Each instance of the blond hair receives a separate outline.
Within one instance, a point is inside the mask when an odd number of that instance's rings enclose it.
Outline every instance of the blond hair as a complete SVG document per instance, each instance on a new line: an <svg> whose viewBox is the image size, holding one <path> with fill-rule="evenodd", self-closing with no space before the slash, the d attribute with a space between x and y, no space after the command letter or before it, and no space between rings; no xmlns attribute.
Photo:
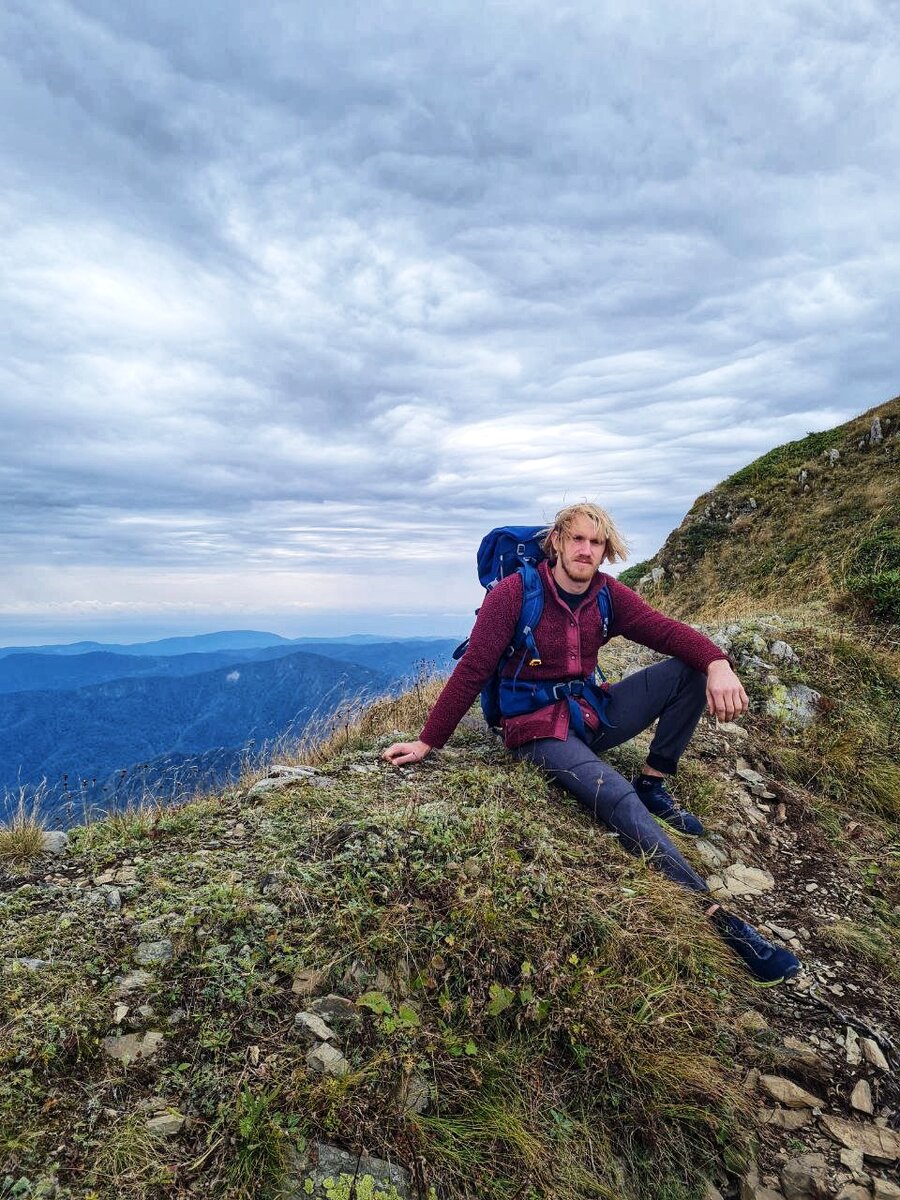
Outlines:
<svg viewBox="0 0 900 1200"><path fill-rule="evenodd" d="M628 557L627 544L608 513L597 505L587 502L567 506L557 513L553 523L546 531L541 547L552 564L557 558L550 536L555 532L559 538L568 533L577 518L583 516L593 522L598 533L605 538L606 544L602 562L615 562Z"/></svg>

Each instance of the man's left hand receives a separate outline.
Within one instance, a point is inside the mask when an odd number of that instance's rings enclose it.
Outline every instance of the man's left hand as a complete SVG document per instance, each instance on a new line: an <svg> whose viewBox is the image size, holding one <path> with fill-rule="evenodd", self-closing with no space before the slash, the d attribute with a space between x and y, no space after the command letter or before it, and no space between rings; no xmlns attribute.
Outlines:
<svg viewBox="0 0 900 1200"><path fill-rule="evenodd" d="M712 662L707 669L707 687L706 692L708 712L722 721L730 721L747 710L749 703L747 695L739 679L726 660L720 659Z"/></svg>

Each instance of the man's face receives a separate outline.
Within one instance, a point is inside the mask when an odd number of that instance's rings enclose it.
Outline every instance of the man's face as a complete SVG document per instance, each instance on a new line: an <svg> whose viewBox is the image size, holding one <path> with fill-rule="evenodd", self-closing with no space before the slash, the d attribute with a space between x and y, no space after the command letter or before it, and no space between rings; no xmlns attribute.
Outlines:
<svg viewBox="0 0 900 1200"><path fill-rule="evenodd" d="M568 532L560 537L554 533L551 538L558 557L557 564L564 576L578 584L589 582L597 571L603 559L606 547L606 539L587 516L577 516Z"/></svg>

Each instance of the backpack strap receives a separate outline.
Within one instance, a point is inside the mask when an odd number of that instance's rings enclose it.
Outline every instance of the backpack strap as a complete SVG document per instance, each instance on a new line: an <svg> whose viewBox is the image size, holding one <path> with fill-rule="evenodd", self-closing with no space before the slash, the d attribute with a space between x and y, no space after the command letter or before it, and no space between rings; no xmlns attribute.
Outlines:
<svg viewBox="0 0 900 1200"><path fill-rule="evenodd" d="M609 635L609 629L614 617L614 610L610 590L607 583L604 583L597 595L597 603L603 639L607 639Z"/></svg>
<svg viewBox="0 0 900 1200"><path fill-rule="evenodd" d="M538 570L531 562L526 562L517 570L522 579L523 594L521 608L510 650L513 654L522 646L524 651L516 674L527 661L529 666L541 665L540 653L534 639L534 631L542 615L544 604L544 586Z"/></svg>

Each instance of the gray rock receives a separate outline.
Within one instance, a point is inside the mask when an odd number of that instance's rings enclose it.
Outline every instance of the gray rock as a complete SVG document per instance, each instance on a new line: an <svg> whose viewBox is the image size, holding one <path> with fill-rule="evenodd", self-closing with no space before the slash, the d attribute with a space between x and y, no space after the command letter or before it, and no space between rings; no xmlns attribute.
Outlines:
<svg viewBox="0 0 900 1200"><path fill-rule="evenodd" d="M8 974L14 973L16 970L35 971L39 971L51 965L49 961L35 957L23 957L9 960L4 964L3 973Z"/></svg>
<svg viewBox="0 0 900 1200"><path fill-rule="evenodd" d="M814 722L818 715L818 706L821 696L817 691L799 683L788 688L783 684L779 683L774 686L766 703L766 713L791 729L804 729Z"/></svg>
<svg viewBox="0 0 900 1200"><path fill-rule="evenodd" d="M324 1042L309 1051L305 1059L311 1069L320 1073L341 1077L347 1075L350 1070L350 1065L342 1053L328 1043Z"/></svg>
<svg viewBox="0 0 900 1200"><path fill-rule="evenodd" d="M736 738L739 741L745 741L749 736L748 731L742 726L734 722L719 722L717 726L718 732L726 734Z"/></svg>
<svg viewBox="0 0 900 1200"><path fill-rule="evenodd" d="M423 1114L427 1111L430 1100L430 1092L427 1080L421 1073L414 1073L407 1082L402 1095L402 1102L406 1111L417 1114Z"/></svg>
<svg viewBox="0 0 900 1200"><path fill-rule="evenodd" d="M167 939L162 939L158 941L140 943L137 947L135 953L135 961L141 965L160 964L168 962L173 958L173 947L171 941Z"/></svg>
<svg viewBox="0 0 900 1200"><path fill-rule="evenodd" d="M790 1109L776 1107L759 1109L757 1119L759 1125L768 1125L788 1131L794 1132L808 1124L812 1117L811 1109Z"/></svg>
<svg viewBox="0 0 900 1200"><path fill-rule="evenodd" d="M781 1192L771 1189L760 1181L757 1165L753 1161L740 1182L740 1200L785 1200Z"/></svg>
<svg viewBox="0 0 900 1200"><path fill-rule="evenodd" d="M61 856L65 853L68 846L68 838L66 833L61 831L45 831L42 835L42 852L57 856Z"/></svg>
<svg viewBox="0 0 900 1200"><path fill-rule="evenodd" d="M149 1031L143 1034L136 1033L106 1037L101 1042L102 1049L107 1056L126 1065L133 1061L154 1056L164 1043L165 1039L163 1033L156 1031Z"/></svg>
<svg viewBox="0 0 900 1200"><path fill-rule="evenodd" d="M871 1193L868 1187L855 1183L847 1183L835 1194L835 1200L871 1200Z"/></svg>
<svg viewBox="0 0 900 1200"><path fill-rule="evenodd" d="M115 982L112 994L117 997L127 995L135 991L142 990L152 983L154 978L152 974L143 970L136 970L118 978Z"/></svg>
<svg viewBox="0 0 900 1200"><path fill-rule="evenodd" d="M858 1065L861 1060L861 1054L860 1041L857 1033L851 1026L847 1026L845 1036L845 1048L846 1060L849 1065Z"/></svg>
<svg viewBox="0 0 900 1200"><path fill-rule="evenodd" d="M753 1009L749 1009L738 1016L735 1022L735 1026L742 1031L750 1033L768 1031L769 1024L765 1017L759 1012Z"/></svg>
<svg viewBox="0 0 900 1200"><path fill-rule="evenodd" d="M770 1097L787 1108L795 1109L824 1107L824 1101L791 1081L779 1076L769 1075L761 1075L760 1080L760 1086Z"/></svg>
<svg viewBox="0 0 900 1200"><path fill-rule="evenodd" d="M291 991L295 994L301 996L313 995L319 989L325 978L325 972L315 969L298 969L293 975Z"/></svg>
<svg viewBox="0 0 900 1200"><path fill-rule="evenodd" d="M774 887L774 877L767 871L757 868L751 867L739 862L730 865L723 871L722 878L724 887L731 896L750 896L761 895Z"/></svg>
<svg viewBox="0 0 900 1200"><path fill-rule="evenodd" d="M828 1065L813 1047L792 1035L788 1035L783 1040L783 1044L791 1053L791 1062L798 1062L810 1072L817 1072L825 1076L829 1069ZM788 940L794 940L793 936Z"/></svg>
<svg viewBox="0 0 900 1200"><path fill-rule="evenodd" d="M321 1017L330 1024L335 1025L358 1022L360 1018L359 1010L353 1002L342 996L333 993L313 1000L307 1006L307 1011Z"/></svg>
<svg viewBox="0 0 900 1200"><path fill-rule="evenodd" d="M708 840L703 838L697 838L692 845L706 867L713 870L725 866L728 862L728 854Z"/></svg>
<svg viewBox="0 0 900 1200"><path fill-rule="evenodd" d="M790 1160L784 1166L781 1172L781 1183L786 1200L815 1200L827 1194L827 1175L825 1155L820 1153L809 1153Z"/></svg>
<svg viewBox="0 0 900 1200"><path fill-rule="evenodd" d="M294 781L289 777L278 777L276 778L266 778L257 782L246 792L246 798L250 799L265 795L269 793L284 789Z"/></svg>
<svg viewBox="0 0 900 1200"><path fill-rule="evenodd" d="M114 887L110 887L105 896L105 902L108 908L114 911L121 910L121 894L118 888Z"/></svg>
<svg viewBox="0 0 900 1200"><path fill-rule="evenodd" d="M185 1118L180 1114L167 1112L148 1119L146 1124L149 1132L155 1136L164 1137L170 1137L175 1135L181 1130L185 1123Z"/></svg>
<svg viewBox="0 0 900 1200"><path fill-rule="evenodd" d="M737 776L746 782L752 784L765 784L765 777L758 772L750 768L744 767L739 767L736 771Z"/></svg>
<svg viewBox="0 0 900 1200"><path fill-rule="evenodd" d="M795 651L789 644L782 640L776 640L771 645L769 652L771 657L778 663L795 663L799 660Z"/></svg>
<svg viewBox="0 0 900 1200"><path fill-rule="evenodd" d="M661 584L666 574L665 568L660 566L661 567L654 567L650 573L653 586L657 586Z"/></svg>
<svg viewBox="0 0 900 1200"><path fill-rule="evenodd" d="M864 1166L864 1162L862 1152L855 1150L841 1149L839 1156L841 1164L846 1167L851 1171L858 1174L863 1172Z"/></svg>
<svg viewBox="0 0 900 1200"><path fill-rule="evenodd" d="M869 437L869 441L873 444L880 443L883 439L883 434L880 419L876 416L873 420L870 428Z"/></svg>
<svg viewBox="0 0 900 1200"><path fill-rule="evenodd" d="M306 1200L309 1196L316 1200L325 1200L338 1194L352 1195L354 1183L359 1195L384 1195L385 1200L413 1200L414 1192L409 1174L404 1168L372 1156L352 1154L339 1148L321 1142L313 1144L303 1157L296 1159L291 1171L292 1181L285 1192L286 1200Z"/></svg>
<svg viewBox="0 0 900 1200"><path fill-rule="evenodd" d="M295 1014L295 1026L303 1041L310 1045L328 1041L335 1040L337 1035L325 1022L321 1017L314 1013L305 1011Z"/></svg>
<svg viewBox="0 0 900 1200"><path fill-rule="evenodd" d="M833 448L823 452L823 456L826 460L828 466L832 467L840 460L840 452L836 449Z"/></svg>
<svg viewBox="0 0 900 1200"><path fill-rule="evenodd" d="M319 774L318 768L306 765L274 764L268 768L267 778L278 778L297 779L315 776Z"/></svg>
<svg viewBox="0 0 900 1200"><path fill-rule="evenodd" d="M778 937L783 941L788 942L797 937L796 931L784 926L780 926L770 921L767 924L769 929Z"/></svg>

